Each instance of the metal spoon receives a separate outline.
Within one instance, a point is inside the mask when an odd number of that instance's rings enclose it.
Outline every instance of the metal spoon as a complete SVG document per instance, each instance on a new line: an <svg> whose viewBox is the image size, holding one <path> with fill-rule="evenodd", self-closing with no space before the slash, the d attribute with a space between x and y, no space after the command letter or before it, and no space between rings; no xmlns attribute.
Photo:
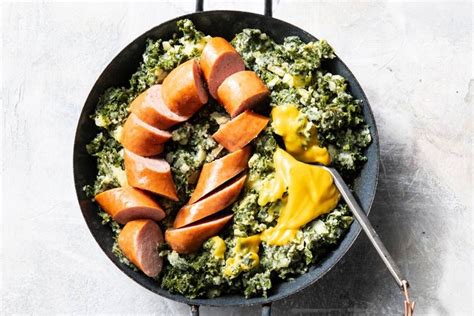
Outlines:
<svg viewBox="0 0 474 316"><path fill-rule="evenodd" d="M336 186L357 220L366 234L379 255L404 295L405 299L404 306L405 316L411 316L414 312L415 302L410 301L408 294L408 290L409 284L407 280L401 276L401 273L399 269L378 235L371 224L366 214L361 208L346 183L337 171L333 168L318 164L317 165L328 171L332 176Z"/></svg>

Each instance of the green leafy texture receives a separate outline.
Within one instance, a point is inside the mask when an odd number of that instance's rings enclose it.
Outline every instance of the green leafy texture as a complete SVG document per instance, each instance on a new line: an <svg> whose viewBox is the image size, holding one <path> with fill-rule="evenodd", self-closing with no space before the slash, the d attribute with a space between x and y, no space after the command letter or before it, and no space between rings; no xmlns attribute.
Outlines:
<svg viewBox="0 0 474 316"><path fill-rule="evenodd" d="M328 248L336 244L353 220L348 211L345 205L339 204L337 208L331 212L306 225L297 235L296 239L289 244L284 246L273 246L263 243L263 251L261 255L261 265L267 270L275 272L279 278L285 279L288 276L301 274L307 271L308 267L315 262L326 252Z"/></svg>
<svg viewBox="0 0 474 316"><path fill-rule="evenodd" d="M133 74L130 80L130 87L117 87L107 89L100 98L95 112L92 117L96 125L102 129L101 133L87 146L88 153L97 157L97 164L98 174L94 184L84 187L85 191L90 197L109 189L120 186L120 177L123 177L123 152L121 144L117 141L122 127L129 114L129 105L139 94L154 84L161 83L168 71L174 68L179 64L191 58L199 56L205 44L207 37L196 29L190 20L180 20L177 24L181 35L174 34L171 40L164 42L160 39L156 40L148 39L142 62L140 64L137 71Z"/></svg>
<svg viewBox="0 0 474 316"><path fill-rule="evenodd" d="M211 161L226 154L226 150L219 146L212 136L218 129L220 125L228 121L229 117L222 107L211 100L207 105L187 122L181 125L172 132L172 139L166 145L165 149L166 155L165 159L170 163L175 184L177 188L177 192L181 202L186 202L189 198L194 189L196 183L198 179L200 170L204 163Z"/></svg>
<svg viewBox="0 0 474 316"><path fill-rule="evenodd" d="M161 83L169 71L188 59L199 56L207 39L204 34L196 30L191 21L187 20L182 20L177 23L180 35L176 34L168 41L148 39L142 61L137 70L131 77L129 87L114 87L107 89L100 98L92 118L101 131L87 146L87 152L97 158L97 176L93 184L84 186L85 193L91 198L104 191L120 186L124 179L123 147L117 140L123 125L129 114L129 105L138 95L152 85ZM120 231L120 225L111 219L109 215L99 209L98 215L102 218L103 225L109 225L116 236ZM112 251L118 256L120 262L137 269L123 254L115 241ZM176 203L162 199L161 203L167 212L176 208Z"/></svg>
<svg viewBox="0 0 474 316"><path fill-rule="evenodd" d="M110 132L114 131L118 126L122 126L129 114L128 111L129 103L133 99L133 95L128 89L122 88L110 88L105 91L105 93L100 97L95 114L93 116L96 125L105 129Z"/></svg>
<svg viewBox="0 0 474 316"><path fill-rule="evenodd" d="M114 243L112 247L112 251L119 261L121 263L127 266L135 271L138 271L138 268L125 256L120 248L119 249L118 242L118 236L121 230L120 226L117 222L113 220L111 216L105 212L101 210L97 213L102 219L102 225L109 225L111 229L115 236L114 239Z"/></svg>
<svg viewBox="0 0 474 316"><path fill-rule="evenodd" d="M93 185L89 185L84 188L87 195L92 197L104 191L120 186L120 177L124 175L123 148L120 143L113 138L104 133L99 133L90 144L87 145L87 149L88 153L97 158L97 167L98 173L95 181Z"/></svg>
<svg viewBox="0 0 474 316"><path fill-rule="evenodd" d="M194 57L199 57L208 38L203 33L196 30L193 24L190 20L181 20L176 23L179 30L182 35L174 34L170 40L162 41L161 39L155 40L148 39L146 49L143 55L143 60L137 72L133 74L130 80L131 90L136 93L140 93L150 86L157 83L161 83L168 73L178 65Z"/></svg>
<svg viewBox="0 0 474 316"><path fill-rule="evenodd" d="M356 100L348 93L346 80L341 76L332 74L319 68L324 61L335 57L334 52L327 42L323 40L315 42L304 43L297 37L286 37L282 44L277 44L261 31L253 29L246 29L235 37L232 43L243 57L247 66L259 74L271 90L271 105L275 107L289 103L295 104L313 125L317 126L318 136L321 145L329 148L334 166L341 172L346 180L350 182L355 178L366 160L363 151L371 141L369 128L364 121L360 102ZM310 132L305 137L312 137Z"/></svg>
<svg viewBox="0 0 474 316"><path fill-rule="evenodd" d="M217 258L212 254L213 246L212 240L208 240L203 246L201 251L197 254L187 255L180 255L173 251L163 251L161 254L167 258L168 263L165 267L161 283L162 287L169 290L174 293L179 293L185 295L190 298L203 297L214 297L219 296L226 290L226 281L222 274L222 270L225 264L225 260Z"/></svg>
<svg viewBox="0 0 474 316"><path fill-rule="evenodd" d="M287 103L294 103L310 121L301 134L308 138L314 137L313 128L317 128L319 140L323 146L328 146L335 166L347 179L352 180L366 159L362 152L370 142L370 134L361 114L360 103L347 92L347 85L343 77L323 71L320 67L323 61L335 57L332 49L324 40L305 44L299 38L293 37L286 38L282 44L277 44L265 34L253 29L247 29L236 35L232 43L242 56L248 68L256 72L271 89L271 106L278 106ZM319 260L343 235L353 220L345 204L341 203L331 212L306 225L298 234L296 239L286 246L272 246L262 243L259 251L260 265L231 279L221 277L222 266L214 267L210 270L196 270L191 274L188 268L177 270L175 266L165 271L163 287L189 297L206 296L209 289L211 293L242 293L247 297L259 295L266 296L272 285L279 280L284 280L306 272L310 266ZM253 143L255 150L249 162L248 179L244 190L240 197L232 206L234 216L232 226L219 234L226 237L226 259L231 255L237 237L251 236L275 225L282 202L271 203L263 207L259 206L257 202L261 183L274 175L273 154L278 145L271 128L269 126ZM209 260L209 254L205 246L198 254L185 256L173 253L173 262L178 256L181 267L189 267ZM214 277L206 278L206 273L217 278L220 282L210 282ZM183 282L179 282L181 275L185 275Z"/></svg>
<svg viewBox="0 0 474 316"><path fill-rule="evenodd" d="M242 293L247 297L260 295L266 296L274 283L304 273L338 242L353 220L345 204L341 203L331 212L306 225L289 245L281 246L260 245L260 264L252 270L243 272L232 278L224 277L225 260L229 258L238 237L251 236L275 225L282 205L282 200L262 207L257 203L260 184L274 176L273 155L278 145L270 126L253 141L254 152L249 161L249 169L246 185L238 200L230 208L234 213L233 223L219 234L225 241L227 250L223 259L216 258L213 254L213 242L209 239L195 255L181 255L167 248L161 251L166 263L160 277L161 287L191 298L220 296L226 293ZM349 182L357 175L366 158L362 152L370 143L370 133L361 114L361 104L347 92L347 83L343 77L325 72L321 66L325 60L335 57L332 49L324 40L305 44L298 37L288 37L280 45L259 30L247 29L239 33L232 42L245 61L247 68L254 70L270 88L272 107L293 102L308 119L308 126L299 132L309 139L315 134L311 132L316 126L320 143L328 148L335 166ZM123 150L117 140L121 127L128 115L129 104L137 95L153 84L160 83L168 73L179 64L193 57L199 57L208 37L197 30L189 20L178 21L178 28L182 34L173 36L170 40L148 40L141 65L130 80L130 88L109 88L100 99L94 119L103 130L87 147L89 153L97 158L98 174L95 184L85 187L86 192L91 197L105 190L119 186L123 175ZM189 121L172 130L172 139L165 145L166 160L170 163L180 199L178 203L162 198L159 202L168 214L163 224L170 227L178 209L191 195L203 164L228 153L214 141L211 135L230 118L213 100ZM121 227L105 213L100 211L104 224L109 224L116 235ZM113 250L121 262L135 269L115 243Z"/></svg>
<svg viewBox="0 0 474 316"><path fill-rule="evenodd" d="M261 184L265 182L268 177L273 177L274 173L273 160L273 155L278 146L270 127L263 132L253 142L255 150L249 161L249 168L248 177L244 191L240 198L233 205L232 210L234 214L233 225L233 235L240 237L244 237L259 233L266 229L270 223L274 223L278 216L277 206L281 202L270 203L262 207L258 205L258 194Z"/></svg>

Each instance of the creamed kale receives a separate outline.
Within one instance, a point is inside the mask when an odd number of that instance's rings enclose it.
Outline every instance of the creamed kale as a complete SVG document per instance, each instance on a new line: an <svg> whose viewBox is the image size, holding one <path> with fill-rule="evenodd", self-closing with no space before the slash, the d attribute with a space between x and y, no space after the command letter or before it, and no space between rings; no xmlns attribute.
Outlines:
<svg viewBox="0 0 474 316"><path fill-rule="evenodd" d="M165 259L165 267L157 280L164 289L192 298L201 297L214 297L229 293L240 293L246 296L266 296L274 284L306 272L311 265L323 259L324 254L338 242L353 221L346 205L342 202L331 212L316 219L302 228L290 244L283 246L272 246L262 242L259 249L260 263L250 270L234 271L231 277L225 274L226 259L230 257L238 237L245 237L259 233L276 224L281 201L269 203L262 207L257 204L259 183L274 176L273 155L280 141L269 126L251 143L255 151L249 161L249 172L245 188L236 202L228 208L234 213L233 223L218 235L224 240L226 250L223 257L214 256L215 239L209 239L195 255L181 255L164 246L160 253ZM256 72L271 90L271 108L290 103L295 104L308 121L308 131L315 125L320 144L328 148L334 165L348 182L352 182L365 162L364 150L371 142L370 132L362 117L361 102L350 96L345 78L330 73L324 69L324 62L335 57L333 50L325 40L307 43L302 42L298 37L288 37L281 43L277 43L264 33L255 29L243 29L231 42L244 59L247 68ZM125 180L122 145L117 141L122 126L128 115L129 104L136 96L154 84L160 83L173 68L191 58L199 56L209 37L197 30L190 20L182 20L177 22L180 33L165 41L161 39L148 39L141 65L130 79L128 87L109 88L101 97L93 118L101 131L87 147L88 152L97 158L97 181L84 189L91 197L110 188L119 187ZM172 129L172 139L166 144L164 158L170 163L180 202L173 202L163 199L159 201L168 214L167 219L162 222L163 228L171 224L178 209L189 199L203 164L225 155L226 151L210 137L220 126L229 120L227 113L214 101L210 99L209 104L188 121ZM120 232L120 227L105 212L99 211L104 224L109 224L116 235ZM115 244L113 251L122 262L134 268ZM308 138L312 135L302 130L300 134ZM271 109L262 109L262 114L269 115Z"/></svg>

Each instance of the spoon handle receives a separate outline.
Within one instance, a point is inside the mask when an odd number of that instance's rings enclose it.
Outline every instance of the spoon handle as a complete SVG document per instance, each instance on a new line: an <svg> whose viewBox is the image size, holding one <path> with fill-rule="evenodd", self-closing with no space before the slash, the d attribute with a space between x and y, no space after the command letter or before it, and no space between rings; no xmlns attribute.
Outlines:
<svg viewBox="0 0 474 316"><path fill-rule="evenodd" d="M386 266L405 297L404 306L404 316L412 316L415 308L415 302L411 301L408 294L408 289L409 285L408 281L401 276L401 272L371 224L367 216L360 206L343 179L335 169L323 166L322 167L326 170L331 173L336 186L364 231Z"/></svg>
<svg viewBox="0 0 474 316"><path fill-rule="evenodd" d="M376 231L374 229L365 213L361 208L345 182L340 175L335 169L327 167L322 167L332 174L336 186L339 190L341 194L357 220L373 245L399 287L402 291L404 288L404 283L408 287L408 283L401 275L401 273L393 259L384 245Z"/></svg>

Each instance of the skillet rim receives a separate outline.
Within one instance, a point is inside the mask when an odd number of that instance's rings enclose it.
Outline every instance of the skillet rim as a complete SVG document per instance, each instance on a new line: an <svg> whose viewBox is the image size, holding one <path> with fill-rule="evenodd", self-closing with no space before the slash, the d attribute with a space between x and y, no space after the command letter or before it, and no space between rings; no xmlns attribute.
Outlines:
<svg viewBox="0 0 474 316"><path fill-rule="evenodd" d="M200 16L224 14L244 14L249 17L256 18L263 22L272 20L310 38L318 40L317 38L304 30L292 24L279 19L251 12L231 10L210 10L208 11L190 13L165 21L155 26L138 36L119 52L115 56L106 66L92 86L81 111L75 133L73 153L73 168L75 189L81 211L89 231L102 250L117 268L138 284L154 293L171 300L191 305L223 307L228 306L250 306L275 302L295 294L315 283L333 268L352 247L361 232L361 225L355 220L343 237L334 248L329 251L320 262L314 264L303 274L295 277L295 280L301 277L310 275L313 269L327 261L329 254L333 252L330 264L318 274L292 288L281 293L279 288L272 287L275 292L270 294L267 298L260 296L247 299L241 295L225 295L215 298L206 298L190 299L180 294L173 294L159 286L156 280L151 287L144 279L151 279L121 264L117 259L98 237L93 232L93 223L87 220L81 201L80 191L83 187L78 184L79 173L78 168L78 152L83 149L79 148L80 130L85 119L90 120L86 112L87 104L91 103L92 94L104 75L109 71L112 64L116 63L120 55L131 49L139 39L148 37L156 30L162 28L167 24L183 19L192 19ZM368 194L370 194L367 206L363 208L367 215L369 214L375 198L378 183L380 164L380 149L378 132L374 115L365 93L360 84L352 72L342 60L336 55L336 59L348 73L345 77L349 84L350 90L358 89L360 95L359 99L363 101L362 110L371 131L372 141L367 150L374 145L375 157L370 163L374 164L373 186ZM347 240L349 233L353 229L351 240ZM277 283L292 283L296 281L287 281ZM365 164L369 164L369 160ZM344 248L340 247L344 244Z"/></svg>

